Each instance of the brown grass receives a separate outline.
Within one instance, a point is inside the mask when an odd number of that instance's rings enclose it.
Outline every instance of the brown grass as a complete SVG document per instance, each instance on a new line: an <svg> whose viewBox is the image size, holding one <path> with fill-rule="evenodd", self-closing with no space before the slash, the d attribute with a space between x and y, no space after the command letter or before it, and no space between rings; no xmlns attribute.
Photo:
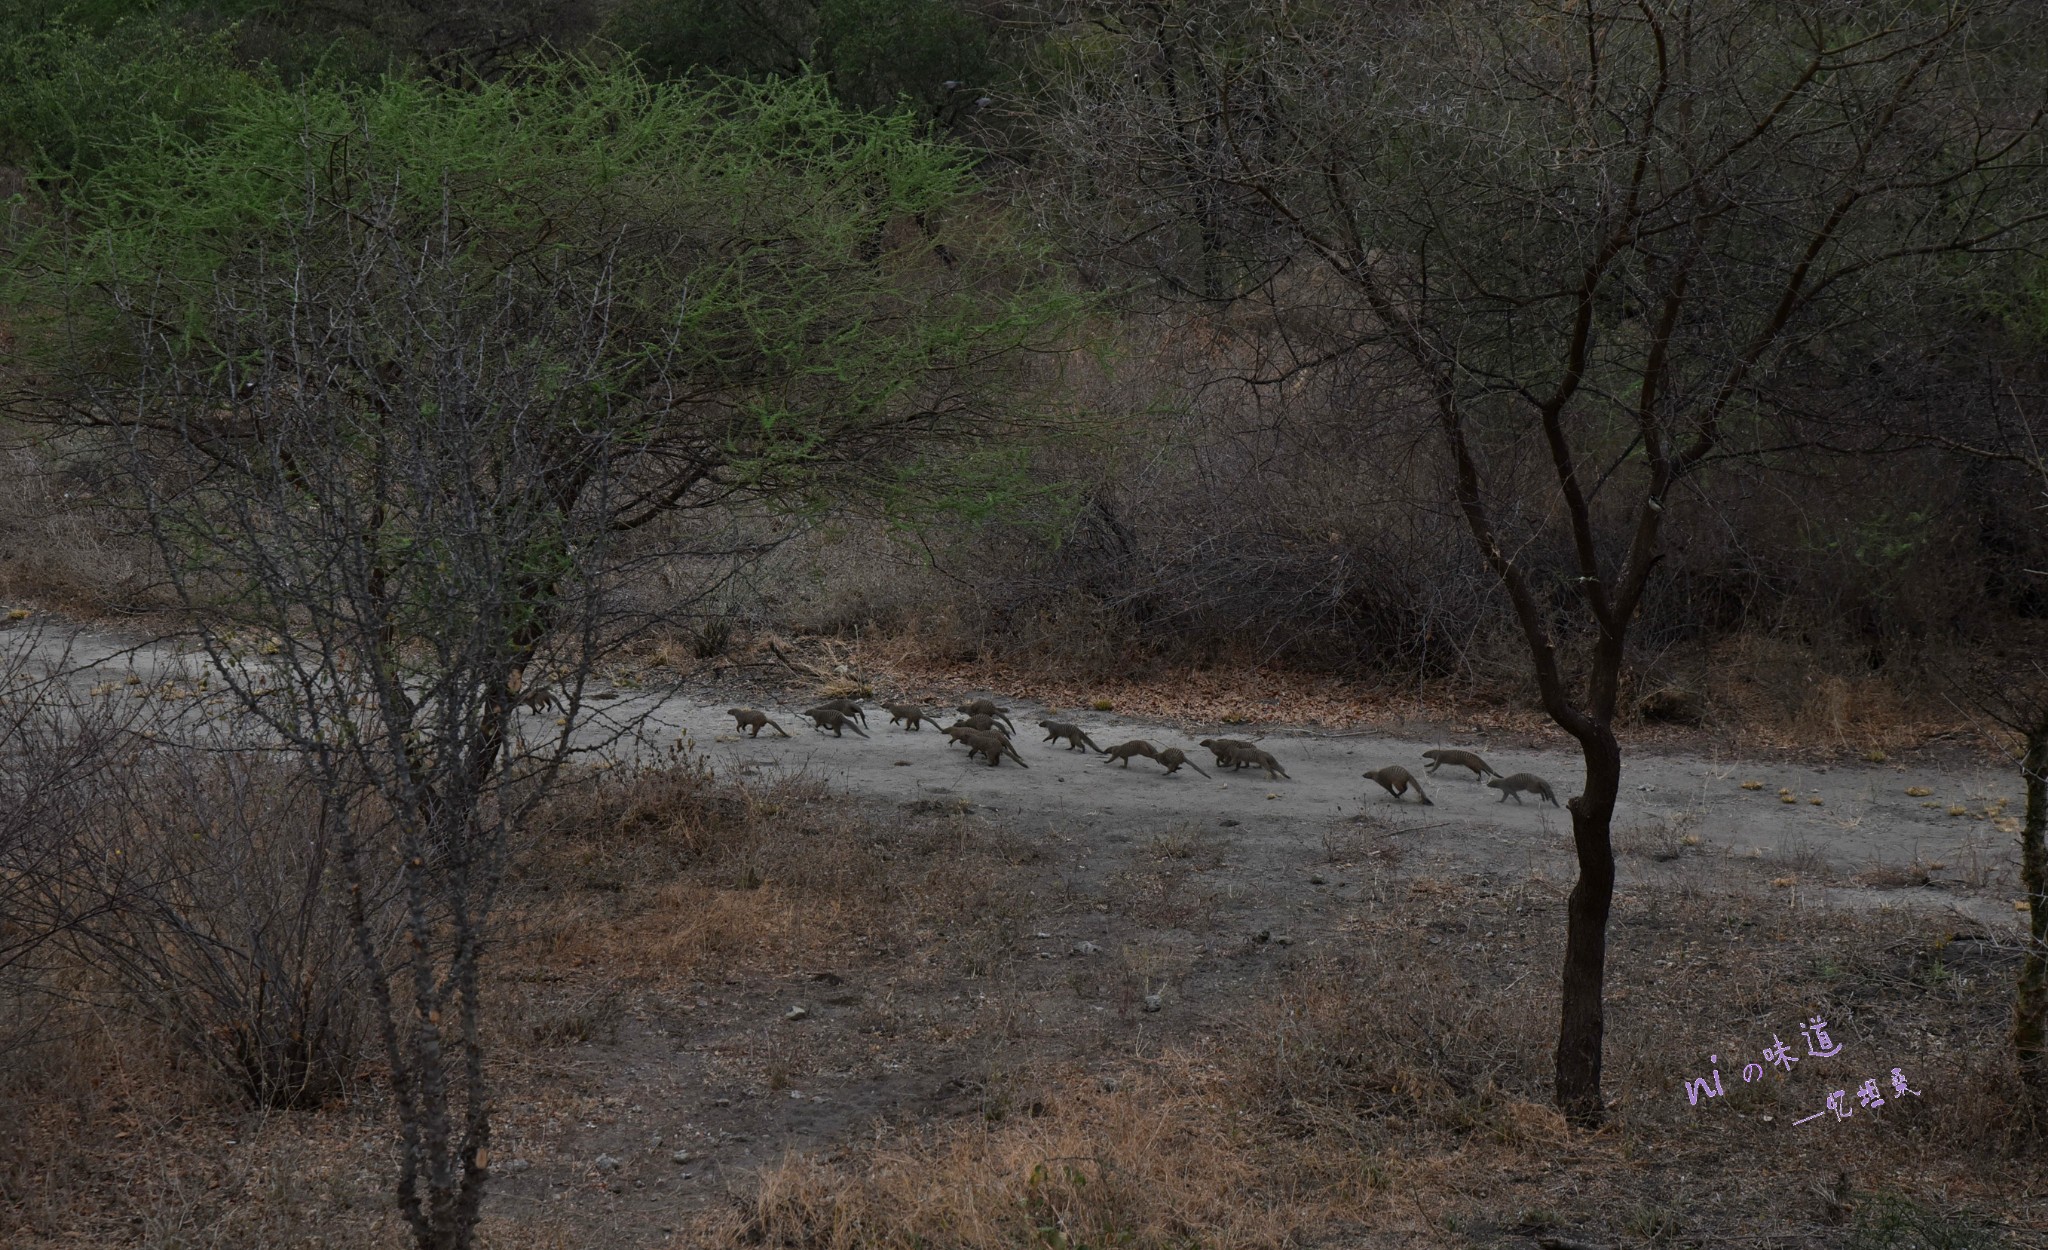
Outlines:
<svg viewBox="0 0 2048 1250"><path fill-rule="evenodd" d="M490 1246L1124 1247L1485 1244L1541 1232L1610 1245L1888 1245L1855 1230L1890 1211L1946 1221L1956 1248L2007 1245L1982 1220L2048 1227L2038 1148L2013 1135L2012 1074L1999 1047L2011 953L1933 919L1806 910L1786 891L1641 888L1616 900L1606 1078L1614 1120L1597 1134L1568 1129L1547 1104L1562 886L1401 866L1369 822L1338 825L1304 861L1353 884L1354 901L1326 912L1218 889L1225 843L1191 827L1136 831L1098 886L1073 885L1053 840L942 806L885 810L852 805L804 784L748 790L676 769L593 775L548 814L512 881L495 975L501 1169L484 1232ZM0 1110L19 1131L0 1140L0 1240L11 1246L396 1245L378 1093L370 1084L315 1112L260 1117L240 1108L140 1022L70 1015L44 1045L0 1059ZM708 1194L668 1154L740 1133L774 1144L777 1099L861 1070L902 1073L911 1094L951 1073L962 1098L853 1115L840 1130L767 1151ZM1816 1015L1832 1023L1845 1055L1745 1084L1739 1061ZM1900 1066L1923 1093L1876 1113L1792 1127L1834 1088ZM1100 953L1082 956L1032 934L1084 922L1104 924ZM696 1135L649 1143L650 1113L673 1103ZM1708 1072L1717 1054L1727 1094L1692 1107L1681 1082ZM779 1020L797 997L815 1010L799 1027ZM1293 947L1243 937L1256 927L1295 936ZM613 1173L593 1167L600 1148L627 1161Z"/></svg>

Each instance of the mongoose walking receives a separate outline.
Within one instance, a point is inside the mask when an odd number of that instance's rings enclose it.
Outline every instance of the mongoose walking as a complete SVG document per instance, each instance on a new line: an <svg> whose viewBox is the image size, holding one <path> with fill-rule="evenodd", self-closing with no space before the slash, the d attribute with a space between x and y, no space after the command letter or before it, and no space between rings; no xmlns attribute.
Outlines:
<svg viewBox="0 0 2048 1250"><path fill-rule="evenodd" d="M1027 764L1016 751L1008 737L995 730L966 730L961 738L969 747L969 758L978 753L987 759L989 766L994 767L999 764L1002 757L1006 755L1013 759L1022 767L1029 768Z"/></svg>
<svg viewBox="0 0 2048 1250"><path fill-rule="evenodd" d="M1390 765L1377 770L1364 773L1364 777L1379 784L1398 800L1412 787L1423 805L1433 805L1416 779L1403 766Z"/></svg>
<svg viewBox="0 0 2048 1250"><path fill-rule="evenodd" d="M965 742L975 733L982 732L962 722L958 722L952 725L946 726L943 731L950 740L949 744Z"/></svg>
<svg viewBox="0 0 2048 1250"><path fill-rule="evenodd" d="M1549 801L1555 806L1559 806L1550 785L1541 778L1529 773L1518 773L1499 780L1490 781L1485 784L1502 792L1500 802L1505 802L1510 795L1514 796L1517 803L1521 804L1520 791L1526 791L1537 794L1541 798Z"/></svg>
<svg viewBox="0 0 2048 1250"><path fill-rule="evenodd" d="M522 706L534 714L541 714L560 706L560 702L548 686L539 685L515 695L514 700L516 706Z"/></svg>
<svg viewBox="0 0 2048 1250"><path fill-rule="evenodd" d="M1010 727L1010 731L1014 735L1014 725L1010 724L1009 709L997 706L992 700L978 699L961 705L956 709L962 714L968 716L984 715L994 717L1001 720Z"/></svg>
<svg viewBox="0 0 2048 1250"><path fill-rule="evenodd" d="M891 713L890 723L903 723L908 731L920 731L922 721L932 723L935 727L939 727L937 717L915 705L905 704L883 704L883 709Z"/></svg>
<svg viewBox="0 0 2048 1250"><path fill-rule="evenodd" d="M1230 749L1228 761L1236 767L1252 766L1262 768L1269 779L1276 776L1291 779L1271 754L1255 747L1239 747Z"/></svg>
<svg viewBox="0 0 2048 1250"><path fill-rule="evenodd" d="M866 725L865 711L859 702L843 697L830 700L818 706L837 711L848 717L858 719L862 726Z"/></svg>
<svg viewBox="0 0 2048 1250"><path fill-rule="evenodd" d="M843 737L842 728L850 728L861 737L868 737L855 720L836 709L823 706L807 710L801 713L814 721L814 730L821 732L828 729L832 731L835 737Z"/></svg>
<svg viewBox="0 0 2048 1250"><path fill-rule="evenodd" d="M1076 725L1048 720L1041 720L1037 725L1047 731L1045 742L1066 740L1068 750L1080 749L1085 752L1091 748L1099 753L1102 749L1083 731Z"/></svg>
<svg viewBox="0 0 2048 1250"><path fill-rule="evenodd" d="M1475 753L1456 749L1438 749L1426 751L1422 754L1431 762L1425 768L1433 776L1441 765L1460 766L1470 769L1477 781L1487 774L1497 778L1502 776Z"/></svg>
<svg viewBox="0 0 2048 1250"><path fill-rule="evenodd" d="M751 736L757 738L761 728L765 726L774 728L783 738L791 737L784 729L760 710L740 708L729 708L728 713L736 719L736 730L751 730Z"/></svg>
<svg viewBox="0 0 2048 1250"><path fill-rule="evenodd" d="M1003 732L1006 738L1012 735L998 727L999 718L983 714L976 714L955 722L955 724L979 731L988 731Z"/></svg>
<svg viewBox="0 0 2048 1250"><path fill-rule="evenodd" d="M1213 738L1201 740L1200 745L1212 751L1219 766L1231 763L1230 754L1239 749L1248 749L1253 747L1252 743L1240 740Z"/></svg>
<svg viewBox="0 0 2048 1250"><path fill-rule="evenodd" d="M1140 755L1158 760L1160 752L1151 744L1143 740L1131 740L1105 750L1106 762L1112 759L1120 761L1125 768L1129 767L1131 757Z"/></svg>
<svg viewBox="0 0 2048 1250"><path fill-rule="evenodd" d="M1171 775L1184 765L1194 770L1205 777L1210 776L1190 759L1185 754L1180 748L1174 747L1163 750L1155 757L1166 769L1166 774Z"/></svg>

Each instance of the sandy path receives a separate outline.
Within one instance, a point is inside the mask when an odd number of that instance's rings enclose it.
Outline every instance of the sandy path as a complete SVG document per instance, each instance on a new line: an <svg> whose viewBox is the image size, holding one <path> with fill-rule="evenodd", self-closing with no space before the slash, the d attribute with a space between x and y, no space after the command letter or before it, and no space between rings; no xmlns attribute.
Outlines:
<svg viewBox="0 0 2048 1250"><path fill-rule="evenodd" d="M1361 817L1435 861L1482 871L1569 870L1569 813L1531 799L1505 801L1463 769L1427 776L1421 752L1440 743L1376 736L1332 738L1218 727L1215 736L1258 737L1291 779L1217 770L1194 734L1105 714L1062 712L1053 718L1077 722L1103 747L1139 736L1159 747L1179 745L1213 774L1209 780L1184 770L1172 776L1142 757L1125 766L1046 742L1035 722L1053 713L1024 703L1010 704L1027 770L1007 761L992 769L930 729L915 733L887 725L887 713L871 712L868 739L814 733L792 705L767 708L795 737L738 738L725 711L678 696L625 691L616 701L593 704L600 719L642 718L645 731L663 745L685 732L718 768L740 775L800 774L818 777L851 794L899 802L961 800L1034 827L1051 825L1083 840L1109 833L1126 837L1190 827L1214 830L1248 860L1295 860L1321 846L1325 834ZM1841 880L1880 865L1933 864L1927 888L1826 891L1823 902L1955 907L1982 920L2010 921L2016 885L2017 841L1982 813L2002 797L2018 798L2017 779L1988 770L1933 772L1892 765L1830 766L1680 755L1641 755L1627 759L1615 828L1618 847L1653 865L1658 854L1725 864L1730 879L1800 875L1811 881L1816 856ZM1583 772L1576 754L1459 743L1477 749L1501 772L1533 771L1549 780L1562 801L1578 791ZM1396 761L1422 778L1434 805L1395 801L1359 774Z"/></svg>
<svg viewBox="0 0 2048 1250"><path fill-rule="evenodd" d="M1026 768L975 762L938 732L890 727L885 712L870 712L869 738L813 733L792 703L764 706L794 737L739 738L724 710L732 700L598 685L588 692L580 740L595 741L627 731L647 753L664 750L681 734L729 776L809 775L858 797L898 803L965 800L986 812L1087 842L1199 827L1223 838L1251 866L1297 862L1333 831L1361 818L1434 863L1492 872L1569 872L1569 814L1531 799L1505 802L1463 770L1424 774L1421 751L1440 744L1476 748L1501 772L1535 771L1565 800L1578 790L1582 770L1574 753L1372 736L1333 738L1219 726L1215 735L1256 738L1288 769L1289 780L1217 771L1193 734L1107 714L1062 712L1105 747L1138 736L1160 747L1181 746L1213 775L1167 774L1149 759L1122 766L1045 742L1034 722L1053 713L1023 702L1010 703ZM2017 840L1985 812L2003 799L2019 802L2017 777L1987 769L1939 771L1899 765L1804 765L1764 759L1640 753L1627 757L1615 826L1617 847L1643 867L1680 858L1732 881L1795 878L1818 902L1952 908L1984 921L2011 923L2017 890ZM164 648L88 630L16 628L0 634L50 660L67 654L81 684L135 671L151 685L193 662ZM1880 865L1928 865L1926 887L1878 890L1817 887L1821 861L1838 883ZM1359 774L1395 761L1417 773L1435 803L1396 802Z"/></svg>

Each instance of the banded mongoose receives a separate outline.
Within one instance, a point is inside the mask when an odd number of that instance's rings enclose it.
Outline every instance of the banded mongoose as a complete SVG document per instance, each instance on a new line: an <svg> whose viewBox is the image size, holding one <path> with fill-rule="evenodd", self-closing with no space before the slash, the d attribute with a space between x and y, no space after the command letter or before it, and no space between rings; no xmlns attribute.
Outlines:
<svg viewBox="0 0 2048 1250"><path fill-rule="evenodd" d="M890 713L890 724L902 723L908 731L920 731L922 722L932 723L936 729L940 726L936 716L915 705L907 704L883 704L882 708Z"/></svg>
<svg viewBox="0 0 2048 1250"><path fill-rule="evenodd" d="M1048 720L1042 720L1037 724L1048 732L1044 741L1049 742L1060 740L1066 741L1068 750L1080 749L1085 752L1091 748L1100 754L1102 749L1083 731L1076 725Z"/></svg>
<svg viewBox="0 0 2048 1250"><path fill-rule="evenodd" d="M862 726L866 726L865 710L858 701L842 697L826 701L820 707L837 711L848 717L858 719Z"/></svg>
<svg viewBox="0 0 2048 1250"><path fill-rule="evenodd" d="M949 739L949 745L957 743L966 742L972 734L980 732L962 722L956 722L955 724L944 727L943 731Z"/></svg>
<svg viewBox="0 0 2048 1250"><path fill-rule="evenodd" d="M1235 767L1255 766L1263 769L1269 779L1276 776L1291 779L1271 754L1256 747L1231 747L1228 760Z"/></svg>
<svg viewBox="0 0 2048 1250"><path fill-rule="evenodd" d="M1014 725L1010 723L1009 709L997 706L991 699L977 699L959 706L956 710L966 716L987 715L1001 720L1010 728L1010 732L1014 735Z"/></svg>
<svg viewBox="0 0 2048 1250"><path fill-rule="evenodd" d="M1183 765L1193 769L1206 778L1210 776L1195 763L1177 746L1161 751L1155 758L1165 767L1168 776L1174 773Z"/></svg>
<svg viewBox="0 0 2048 1250"><path fill-rule="evenodd" d="M1145 740L1131 740L1105 750L1105 763L1112 759L1120 761L1125 768L1129 767L1131 757L1140 755L1159 760L1159 751Z"/></svg>
<svg viewBox="0 0 2048 1250"><path fill-rule="evenodd" d="M522 706L534 714L541 714L560 706L560 702L550 688L545 685L538 685L514 695L515 706Z"/></svg>
<svg viewBox="0 0 2048 1250"><path fill-rule="evenodd" d="M1441 765L1469 768L1477 781L1488 774L1496 778L1502 776L1475 753L1457 749L1437 749L1423 752L1424 757L1431 761L1425 768L1433 776Z"/></svg>
<svg viewBox="0 0 2048 1250"><path fill-rule="evenodd" d="M828 729L832 731L835 737L842 737L841 728L849 728L864 738L868 736L852 718L836 709L822 706L806 710L802 714L814 721L814 730L821 732Z"/></svg>
<svg viewBox="0 0 2048 1250"><path fill-rule="evenodd" d="M1412 787L1423 805L1433 805L1417 780L1403 766L1389 765L1380 769L1362 774L1365 778L1376 782L1398 800Z"/></svg>
<svg viewBox="0 0 2048 1250"><path fill-rule="evenodd" d="M996 767L1005 754L1013 759L1022 767L1028 768L1028 765L1016 751L1009 738L999 731L991 730L967 730L961 738L969 747L969 758L978 753L987 759L989 766Z"/></svg>
<svg viewBox="0 0 2048 1250"><path fill-rule="evenodd" d="M1230 753L1241 748L1252 748L1253 744L1245 741L1232 739L1213 738L1201 740L1200 745L1212 751L1219 766L1231 764Z"/></svg>
<svg viewBox="0 0 2048 1250"><path fill-rule="evenodd" d="M1499 802L1505 802L1510 795L1514 796L1517 803L1521 804L1520 791L1529 791L1549 801L1555 806L1559 805L1549 784L1539 777L1528 773L1518 773L1501 779L1487 782L1487 786L1500 790L1502 796Z"/></svg>
<svg viewBox="0 0 2048 1250"><path fill-rule="evenodd" d="M761 728L765 726L774 728L782 737L787 738L791 736L777 723L760 710L740 708L729 708L727 713L736 719L736 731L752 729L751 736L757 738Z"/></svg>
<svg viewBox="0 0 2048 1250"><path fill-rule="evenodd" d="M982 714L968 716L954 723L979 731L987 731L1002 732L1006 738L1012 735L998 726L998 718Z"/></svg>

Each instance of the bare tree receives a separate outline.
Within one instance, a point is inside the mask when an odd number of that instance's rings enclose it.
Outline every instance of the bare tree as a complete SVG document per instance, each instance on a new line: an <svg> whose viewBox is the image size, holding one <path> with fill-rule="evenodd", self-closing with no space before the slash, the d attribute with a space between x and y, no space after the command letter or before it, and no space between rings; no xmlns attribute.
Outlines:
<svg viewBox="0 0 2048 1250"><path fill-rule="evenodd" d="M976 209L964 158L920 139L913 123L846 112L816 83L652 87L625 71L574 63L472 91L392 80L364 98L307 91L252 96L232 128L144 153L94 187L128 190L73 206L83 248L32 252L58 298L84 310L69 365L59 421L115 436L128 453L128 480L220 680L247 718L248 746L282 751L318 792L315 814L385 1057L398 1132L397 1201L418 1245L443 1250L470 1245L489 1176L490 1098L482 1031L493 909L519 829L556 780L583 715L583 681L625 637L623 575L688 540L744 507L798 511L895 482L904 463L1026 416L1012 380L1019 346L1043 340L1065 302L1001 247L998 218ZM728 564L747 550L690 543L680 554ZM385 899L395 908L396 941L386 943Z"/></svg>
<svg viewBox="0 0 2048 1250"><path fill-rule="evenodd" d="M2009 4L1814 6L1604 0L1561 6L1453 0L1371 12L1264 5L1262 34L1209 45L1222 150L1203 172L1254 198L1296 245L1262 297L1320 311L1344 355L1363 354L1436 430L1448 494L1511 603L1547 714L1580 743L1586 780L1570 807L1580 875L1569 899L1555 1098L1576 1123L1599 1123L1605 941L1615 877L1610 828L1623 762L1616 731L1633 619L1654 584L1666 514L1710 493L1715 463L1783 442L1786 389L1841 372L1960 311L1985 256L2029 242L2042 219L2038 180L2043 99L2022 42L2025 8ZM1153 140L1194 120L1167 97L1130 90L1120 62L1096 57L1052 107L1055 145L1089 170L1070 179L1139 262L1162 221L1144 199L1100 195L1122 170L1163 173L1184 163L1181 146Z"/></svg>

